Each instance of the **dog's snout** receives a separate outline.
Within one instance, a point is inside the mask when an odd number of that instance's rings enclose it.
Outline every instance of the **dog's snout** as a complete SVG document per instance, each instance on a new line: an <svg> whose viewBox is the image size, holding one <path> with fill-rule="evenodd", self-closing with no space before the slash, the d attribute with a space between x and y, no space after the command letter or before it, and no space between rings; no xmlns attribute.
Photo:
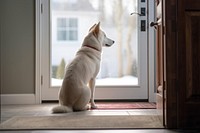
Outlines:
<svg viewBox="0 0 200 133"><path fill-rule="evenodd" d="M115 43L115 41L112 42Z"/></svg>

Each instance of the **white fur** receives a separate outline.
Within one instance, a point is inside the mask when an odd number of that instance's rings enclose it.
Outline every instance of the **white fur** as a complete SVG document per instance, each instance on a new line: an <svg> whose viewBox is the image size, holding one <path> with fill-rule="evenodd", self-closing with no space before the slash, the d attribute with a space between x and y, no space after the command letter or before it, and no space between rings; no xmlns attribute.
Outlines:
<svg viewBox="0 0 200 133"><path fill-rule="evenodd" d="M65 106L60 105L55 107L51 110L55 113L66 113L73 112L72 108Z"/></svg>
<svg viewBox="0 0 200 133"><path fill-rule="evenodd" d="M65 75L61 88L59 92L59 103L60 105L53 108L52 111L54 113L62 113L85 110L89 108L88 103L91 102L91 108L97 108L94 102L94 100L95 80L100 68L100 62L101 58L102 46L111 46L114 42L114 41L106 37L104 32L100 30L100 23L96 24L90 29L89 33L85 38L83 42L82 46L71 63L70 62L66 68Z"/></svg>

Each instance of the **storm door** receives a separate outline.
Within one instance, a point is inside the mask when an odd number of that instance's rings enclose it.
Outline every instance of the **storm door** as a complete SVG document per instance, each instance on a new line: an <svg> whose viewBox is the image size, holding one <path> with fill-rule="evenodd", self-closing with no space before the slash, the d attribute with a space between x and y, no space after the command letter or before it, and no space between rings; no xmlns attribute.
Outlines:
<svg viewBox="0 0 200 133"><path fill-rule="evenodd" d="M112 47L107 48L103 48L101 63L101 69L97 77L96 84L95 99L104 99L147 100L149 99L149 92L150 84L154 78L154 77L149 76L149 71L153 72L155 68L149 69L149 62L153 64L153 57L150 61L149 54L148 36L149 32L148 29L149 25L147 20L148 16L148 1L142 0L49 0L51 1L41 0L41 12L40 16L41 34L41 78L42 82L41 89L41 100L58 100L58 92L62 82L65 67L74 57L77 51L81 46L83 39L87 34L90 27L95 23L101 22L101 29L104 30L108 37L116 41Z"/></svg>

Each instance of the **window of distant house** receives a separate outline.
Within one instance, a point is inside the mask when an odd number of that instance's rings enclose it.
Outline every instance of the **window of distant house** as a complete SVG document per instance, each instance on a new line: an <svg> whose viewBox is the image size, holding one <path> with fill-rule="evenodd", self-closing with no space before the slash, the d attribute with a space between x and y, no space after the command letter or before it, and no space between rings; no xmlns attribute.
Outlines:
<svg viewBox="0 0 200 133"><path fill-rule="evenodd" d="M60 41L77 41L78 39L78 20L75 18L57 18L57 40Z"/></svg>

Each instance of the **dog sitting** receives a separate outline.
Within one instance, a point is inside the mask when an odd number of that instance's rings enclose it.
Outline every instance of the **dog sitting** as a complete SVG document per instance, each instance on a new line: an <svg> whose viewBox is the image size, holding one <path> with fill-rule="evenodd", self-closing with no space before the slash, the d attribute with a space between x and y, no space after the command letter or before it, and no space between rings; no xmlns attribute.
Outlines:
<svg viewBox="0 0 200 133"><path fill-rule="evenodd" d="M100 28L100 23L96 24L94 24L90 29L88 35L85 37L81 47L76 54L75 58L73 59L71 63L70 62L66 68L65 73L65 75L59 93L59 103L60 105L53 108L52 111L54 113L64 113L76 111L81 111L86 110L90 108L88 104L90 101L91 103L91 108L98 108L95 104L94 99L95 85L96 77L100 69L100 65L102 49L103 46L108 47L112 46L114 43L114 41L106 37L106 35Z"/></svg>

